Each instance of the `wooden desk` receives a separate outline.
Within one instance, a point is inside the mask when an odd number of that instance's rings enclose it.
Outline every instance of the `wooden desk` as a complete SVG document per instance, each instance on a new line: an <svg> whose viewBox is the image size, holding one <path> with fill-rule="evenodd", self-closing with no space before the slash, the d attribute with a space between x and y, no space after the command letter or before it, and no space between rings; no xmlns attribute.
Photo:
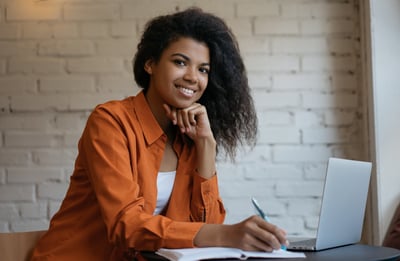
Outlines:
<svg viewBox="0 0 400 261"><path fill-rule="evenodd" d="M352 245L314 252L303 252L306 254L306 258L292 259L249 259L247 260L268 261L292 261L296 260L301 261L364 261L391 261L400 260L400 250L392 248L373 246L358 244L354 244L356 245ZM155 254L147 252L148 253L143 253L143 258L144 257L149 261L157 261L166 260L166 259ZM239 259L224 259L220 261L237 260Z"/></svg>

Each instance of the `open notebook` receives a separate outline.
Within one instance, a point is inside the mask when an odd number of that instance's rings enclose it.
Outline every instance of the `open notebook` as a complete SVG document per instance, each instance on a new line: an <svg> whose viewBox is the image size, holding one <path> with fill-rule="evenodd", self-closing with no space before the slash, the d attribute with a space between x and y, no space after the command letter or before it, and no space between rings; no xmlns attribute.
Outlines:
<svg viewBox="0 0 400 261"><path fill-rule="evenodd" d="M272 252L248 251L244 251L240 249L235 248L217 247L206 247L202 248L193 248L171 249L162 248L155 252L157 254L172 261L191 261L209 259L215 259L234 258L238 259L243 260L250 258L305 258L304 253L298 252L292 252L284 250L276 250Z"/></svg>

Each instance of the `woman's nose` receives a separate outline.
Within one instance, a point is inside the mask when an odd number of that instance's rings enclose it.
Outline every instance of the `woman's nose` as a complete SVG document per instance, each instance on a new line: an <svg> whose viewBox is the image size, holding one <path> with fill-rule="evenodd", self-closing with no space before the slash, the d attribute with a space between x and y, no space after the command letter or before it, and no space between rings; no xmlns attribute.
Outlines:
<svg viewBox="0 0 400 261"><path fill-rule="evenodd" d="M198 79L197 70L194 68L188 67L185 73L183 78L185 78L183 79L192 83L197 83Z"/></svg>

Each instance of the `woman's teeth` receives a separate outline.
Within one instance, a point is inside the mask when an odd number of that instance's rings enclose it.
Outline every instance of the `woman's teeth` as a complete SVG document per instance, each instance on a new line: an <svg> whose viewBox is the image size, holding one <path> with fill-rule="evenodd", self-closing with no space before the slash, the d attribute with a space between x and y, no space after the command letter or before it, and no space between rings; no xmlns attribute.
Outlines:
<svg viewBox="0 0 400 261"><path fill-rule="evenodd" d="M193 90L182 87L179 87L183 93L190 95L194 94L194 91Z"/></svg>

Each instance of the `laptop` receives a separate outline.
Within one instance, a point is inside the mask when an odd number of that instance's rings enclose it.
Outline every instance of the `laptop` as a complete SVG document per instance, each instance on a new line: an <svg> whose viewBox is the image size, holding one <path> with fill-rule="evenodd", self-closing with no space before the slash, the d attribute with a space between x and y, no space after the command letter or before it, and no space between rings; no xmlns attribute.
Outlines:
<svg viewBox="0 0 400 261"><path fill-rule="evenodd" d="M358 243L361 238L371 173L372 164L369 162L335 158L329 158L320 212L319 223L316 238L289 238L289 243L288 250L311 251L315 251Z"/></svg>

